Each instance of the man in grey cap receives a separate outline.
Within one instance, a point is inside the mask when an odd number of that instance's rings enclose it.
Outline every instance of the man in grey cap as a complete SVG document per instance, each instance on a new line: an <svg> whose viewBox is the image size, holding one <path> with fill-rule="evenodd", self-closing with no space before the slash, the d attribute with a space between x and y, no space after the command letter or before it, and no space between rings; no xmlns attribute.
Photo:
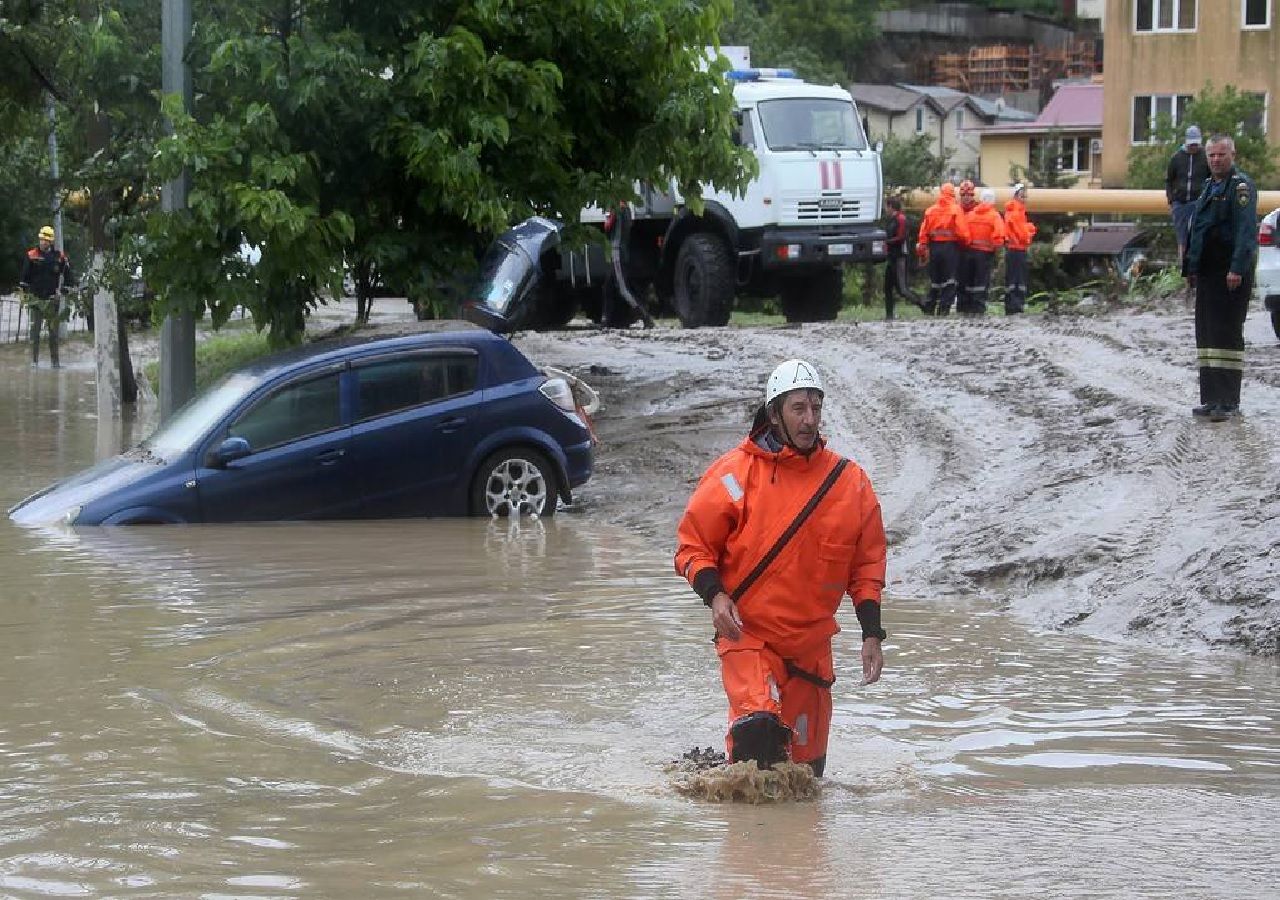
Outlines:
<svg viewBox="0 0 1280 900"><path fill-rule="evenodd" d="M1192 125L1186 129L1183 146L1171 157L1166 170L1165 185L1166 197L1171 209L1180 258L1186 251L1189 234L1189 226L1196 202L1210 173L1205 154L1202 149L1202 133L1198 126Z"/></svg>

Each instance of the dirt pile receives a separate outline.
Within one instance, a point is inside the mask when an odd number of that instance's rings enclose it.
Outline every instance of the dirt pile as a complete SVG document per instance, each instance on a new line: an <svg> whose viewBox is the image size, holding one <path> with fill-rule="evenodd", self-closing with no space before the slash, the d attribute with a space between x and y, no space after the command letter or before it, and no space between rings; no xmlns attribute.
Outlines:
<svg viewBox="0 0 1280 900"><path fill-rule="evenodd" d="M1191 316L1183 312L1061 316L686 330L575 331L520 335L516 341L535 361L573 371L599 391L605 404L595 420L601 441L596 476L580 493L582 514L635 529L672 550L675 524L697 478L713 458L742 439L772 365L796 355L817 364L828 386L823 430L833 447L867 468L880 496L890 540L886 617L891 622L892 595L992 602L1039 626L1170 646L1231 646L1262 654L1280 652L1280 352L1265 316L1255 314L1248 324L1243 421L1215 425L1193 420L1188 411L1198 401Z"/></svg>

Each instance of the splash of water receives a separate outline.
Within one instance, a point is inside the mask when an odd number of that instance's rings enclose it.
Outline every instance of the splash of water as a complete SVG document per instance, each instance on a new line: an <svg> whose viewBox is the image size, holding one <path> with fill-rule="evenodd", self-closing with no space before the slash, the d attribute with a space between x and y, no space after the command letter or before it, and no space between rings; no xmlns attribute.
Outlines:
<svg viewBox="0 0 1280 900"><path fill-rule="evenodd" d="M820 783L808 765L782 762L767 770L760 770L754 760L728 764L723 754L707 751L691 751L667 766L666 770L672 777L673 788L683 796L715 803L741 803L756 804L815 800L820 791Z"/></svg>

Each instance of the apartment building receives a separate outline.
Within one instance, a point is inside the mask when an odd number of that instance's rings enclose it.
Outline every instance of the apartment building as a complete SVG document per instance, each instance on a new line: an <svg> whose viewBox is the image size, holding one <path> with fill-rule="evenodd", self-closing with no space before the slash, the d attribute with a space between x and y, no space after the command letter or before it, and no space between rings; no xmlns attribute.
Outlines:
<svg viewBox="0 0 1280 900"><path fill-rule="evenodd" d="M1264 98L1264 126L1270 143L1280 143L1280 123L1272 111L1280 89L1280 22L1276 21L1280 0L1107 0L1104 23L1104 60L1105 82L1101 171L1103 187L1125 187L1129 147L1147 141L1158 117L1167 115L1179 126L1185 124L1185 111L1192 98L1210 81L1217 90L1229 84L1242 91L1255 92Z"/></svg>

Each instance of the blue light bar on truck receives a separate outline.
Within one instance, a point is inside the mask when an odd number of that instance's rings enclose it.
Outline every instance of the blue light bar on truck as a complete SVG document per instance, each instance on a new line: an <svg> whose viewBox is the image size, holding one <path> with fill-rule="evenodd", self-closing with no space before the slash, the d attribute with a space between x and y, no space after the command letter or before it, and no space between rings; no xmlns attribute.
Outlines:
<svg viewBox="0 0 1280 900"><path fill-rule="evenodd" d="M769 79L794 79L798 77L793 70L781 68L751 68L747 69L735 69L728 71L727 76L730 80L739 81L757 81Z"/></svg>

